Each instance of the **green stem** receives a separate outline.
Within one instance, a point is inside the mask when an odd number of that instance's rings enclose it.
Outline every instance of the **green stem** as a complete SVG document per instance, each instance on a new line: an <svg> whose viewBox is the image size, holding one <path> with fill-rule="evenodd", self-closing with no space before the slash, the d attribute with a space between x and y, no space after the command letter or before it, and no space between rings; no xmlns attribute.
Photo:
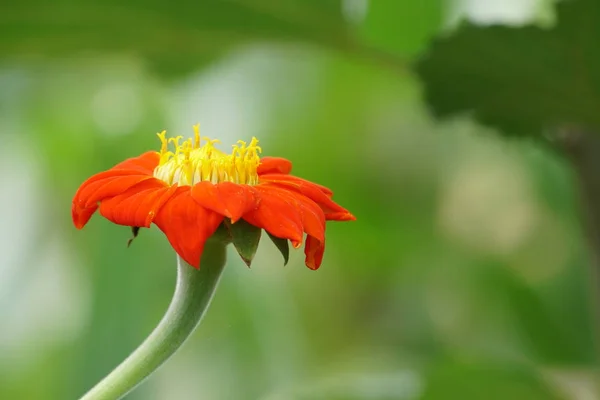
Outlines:
<svg viewBox="0 0 600 400"><path fill-rule="evenodd" d="M210 303L224 267L226 256L224 243L209 240L204 249L201 262L201 267L198 271L177 256L178 271L176 287L170 306L159 324L145 341L126 359L108 375L79 400L113 400L120 399L142 382L180 348L199 323Z"/></svg>

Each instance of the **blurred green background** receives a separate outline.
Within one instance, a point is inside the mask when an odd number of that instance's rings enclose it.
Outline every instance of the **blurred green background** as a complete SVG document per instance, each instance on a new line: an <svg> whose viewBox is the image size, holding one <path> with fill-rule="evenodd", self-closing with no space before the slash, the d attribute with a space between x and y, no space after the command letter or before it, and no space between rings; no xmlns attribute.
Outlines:
<svg viewBox="0 0 600 400"><path fill-rule="evenodd" d="M0 6L0 164L0 399L76 399L120 362L149 334L164 312L173 292L176 256L158 229L144 230L129 249L130 230L96 216L82 232L70 223L70 201L84 179L122 160L159 147L155 131L191 136L193 124L200 122L202 134L220 139L225 149L237 140L258 136L265 154L292 159L295 174L333 188L336 200L357 215L357 222L328 224L328 245L322 267L316 273L304 267L302 251L294 252L286 268L273 244L264 239L251 270L233 252L211 308L190 342L127 399L317 399L380 400L387 399L558 399L591 400L600 398L597 381L598 356L587 254L579 222L573 177L565 161L542 146L527 140L505 140L463 116L439 123L432 118L421 96L421 84L408 65L427 49L431 37L451 30L465 18L482 23L520 24L549 18L551 2L539 0L221 0L174 3L132 0L103 2L63 0L51 4L31 0Z"/></svg>

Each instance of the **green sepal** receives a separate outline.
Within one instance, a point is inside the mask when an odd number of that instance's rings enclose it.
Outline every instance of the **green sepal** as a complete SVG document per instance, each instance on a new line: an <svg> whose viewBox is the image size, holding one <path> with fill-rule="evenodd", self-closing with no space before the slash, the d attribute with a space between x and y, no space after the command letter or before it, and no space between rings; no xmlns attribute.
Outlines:
<svg viewBox="0 0 600 400"><path fill-rule="evenodd" d="M238 253L247 266L250 267L252 261L256 253L260 241L262 229L250 224L244 220L240 220L232 224L229 220L225 220L225 224L229 230L233 244Z"/></svg>
<svg viewBox="0 0 600 400"><path fill-rule="evenodd" d="M289 258L289 243L287 239L284 239L274 236L267 232L268 235L271 240L275 245L280 252L284 259L284 266L288 264Z"/></svg>
<svg viewBox="0 0 600 400"><path fill-rule="evenodd" d="M224 220L218 227L216 231L207 240L207 242L226 244L226 245L232 242L232 235L230 231L229 227Z"/></svg>
<svg viewBox="0 0 600 400"><path fill-rule="evenodd" d="M135 227L131 227L132 234L133 236L129 239L127 243L127 247L129 247L133 241L138 235L140 230L140 227L134 226Z"/></svg>

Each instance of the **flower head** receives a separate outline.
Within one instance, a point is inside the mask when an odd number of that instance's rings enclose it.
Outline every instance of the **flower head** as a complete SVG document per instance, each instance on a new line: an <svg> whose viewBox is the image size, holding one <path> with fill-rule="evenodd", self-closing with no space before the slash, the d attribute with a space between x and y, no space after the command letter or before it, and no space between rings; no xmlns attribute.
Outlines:
<svg viewBox="0 0 600 400"><path fill-rule="evenodd" d="M116 224L134 227L136 234L139 227L149 228L152 222L164 232L173 248L188 263L198 269L205 242L222 226L244 260L250 264L263 228L287 258L286 252L288 239L296 249L301 246L305 235L306 266L316 270L321 264L325 246L325 222L329 220L346 221L356 219L353 215L332 200L332 191L318 184L290 175L292 166L290 160L274 157L260 157L261 150L255 137L248 143L239 140L229 155L215 148L218 141L200 137L199 128L195 126L195 138L183 141L181 136L167 139L165 130L157 135L162 143L160 152L147 152L137 157L126 160L105 171L92 176L81 185L73 198L72 207L73 222L78 229L83 228L98 208L101 215Z"/></svg>

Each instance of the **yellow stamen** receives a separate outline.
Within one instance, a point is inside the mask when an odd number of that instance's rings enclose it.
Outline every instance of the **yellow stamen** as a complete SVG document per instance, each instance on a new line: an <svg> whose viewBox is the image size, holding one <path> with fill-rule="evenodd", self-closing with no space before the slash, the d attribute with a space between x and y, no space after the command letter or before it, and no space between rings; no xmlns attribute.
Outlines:
<svg viewBox="0 0 600 400"><path fill-rule="evenodd" d="M200 136L200 132L199 130L200 126L201 125L197 124L193 126L194 132L194 144L193 148L195 149L200 147L200 143L201 141Z"/></svg>
<svg viewBox="0 0 600 400"><path fill-rule="evenodd" d="M258 145L258 140L253 137L249 145L245 142L239 141L233 147L232 154L226 154L214 147L220 141L202 137L205 142L202 146L199 131L199 125L194 125L194 139L187 139L180 144L183 136L166 139L166 131L157 134L161 142L159 165L154 169L154 176L170 184L187 185L193 185L201 181L209 181L213 183L226 182L232 182L242 184L254 185L258 183L257 167L260 163L259 155L262 150ZM174 147L174 152L168 150L168 145L172 143Z"/></svg>
<svg viewBox="0 0 600 400"><path fill-rule="evenodd" d="M178 156L180 152L182 147L179 143L179 141L184 137L180 135L173 138L169 138L168 141L168 143L173 143L175 147L175 156Z"/></svg>
<svg viewBox="0 0 600 400"><path fill-rule="evenodd" d="M161 142L161 154L167 152L168 142L166 138L166 130L161 131L163 132L157 133L157 135Z"/></svg>

